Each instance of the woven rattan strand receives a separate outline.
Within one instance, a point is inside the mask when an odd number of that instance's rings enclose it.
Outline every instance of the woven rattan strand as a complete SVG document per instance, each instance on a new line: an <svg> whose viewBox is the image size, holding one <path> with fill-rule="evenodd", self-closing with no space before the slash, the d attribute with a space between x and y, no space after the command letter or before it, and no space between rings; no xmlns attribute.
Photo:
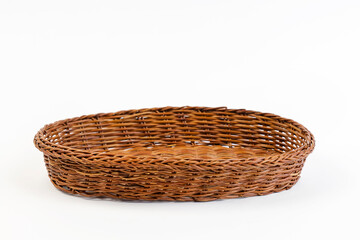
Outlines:
<svg viewBox="0 0 360 240"><path fill-rule="evenodd" d="M60 121L44 126L36 135L34 139L35 146L43 152L47 170L52 183L59 189L68 193L90 197L106 197L130 200L204 201L270 194L291 188L298 181L305 160L315 146L313 135L299 123L273 114L237 109L197 107L165 107L134 110L129 110L103 114L88 115Z"/></svg>

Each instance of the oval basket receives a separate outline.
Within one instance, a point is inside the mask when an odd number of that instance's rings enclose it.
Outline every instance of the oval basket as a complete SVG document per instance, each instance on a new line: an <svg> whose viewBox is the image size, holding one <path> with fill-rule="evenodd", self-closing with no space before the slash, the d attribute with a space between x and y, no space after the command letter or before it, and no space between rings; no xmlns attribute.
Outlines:
<svg viewBox="0 0 360 240"><path fill-rule="evenodd" d="M146 109L121 111L113 113L90 115L60 121L44 126L36 135L34 141L36 147L43 152L47 170L52 183L59 189L68 193L91 197L106 197L130 200L207 201L269 194L291 188L298 181L305 159L314 149L314 137L308 130L297 122L271 114L238 109L195 107L165 107Z"/></svg>

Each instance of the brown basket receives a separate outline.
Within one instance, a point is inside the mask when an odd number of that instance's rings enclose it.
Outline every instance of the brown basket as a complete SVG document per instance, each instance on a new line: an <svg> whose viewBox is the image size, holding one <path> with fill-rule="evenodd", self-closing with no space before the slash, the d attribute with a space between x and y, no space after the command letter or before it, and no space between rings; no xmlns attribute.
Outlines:
<svg viewBox="0 0 360 240"><path fill-rule="evenodd" d="M298 181L305 159L314 149L314 139L312 134L299 123L271 114L239 109L192 107L165 107L158 108L122 111L113 113L90 115L60 121L44 126L36 135L34 141L36 147L43 152L47 169L52 183L59 189L66 192L91 197L107 197L132 200L206 201L268 194L291 188Z"/></svg>

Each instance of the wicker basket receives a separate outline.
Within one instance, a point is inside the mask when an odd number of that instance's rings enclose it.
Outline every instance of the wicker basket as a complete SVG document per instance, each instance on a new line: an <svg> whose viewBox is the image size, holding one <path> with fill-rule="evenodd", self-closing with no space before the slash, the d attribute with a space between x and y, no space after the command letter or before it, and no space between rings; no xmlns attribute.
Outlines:
<svg viewBox="0 0 360 240"><path fill-rule="evenodd" d="M158 108L122 111L113 113L90 115L60 121L44 126L36 135L34 141L36 147L43 152L48 173L52 183L59 189L66 192L91 197L107 197L132 200L209 201L213 200L263 195L289 189L298 181L305 159L314 149L314 139L312 134L303 126L291 120L271 114L238 109L195 107L165 107Z"/></svg>

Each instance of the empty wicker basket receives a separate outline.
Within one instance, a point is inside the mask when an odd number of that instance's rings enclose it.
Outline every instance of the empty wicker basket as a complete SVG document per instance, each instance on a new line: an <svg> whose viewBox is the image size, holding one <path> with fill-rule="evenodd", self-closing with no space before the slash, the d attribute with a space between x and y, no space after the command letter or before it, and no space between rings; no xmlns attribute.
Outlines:
<svg viewBox="0 0 360 240"><path fill-rule="evenodd" d="M34 141L36 147L43 152L49 176L55 187L66 192L91 197L107 197L132 200L206 201L268 194L291 188L298 181L305 159L314 149L314 139L312 134L303 126L291 120L271 114L239 109L192 107L166 107L147 109L121 111L113 113L90 115L60 121L44 126L36 135Z"/></svg>

